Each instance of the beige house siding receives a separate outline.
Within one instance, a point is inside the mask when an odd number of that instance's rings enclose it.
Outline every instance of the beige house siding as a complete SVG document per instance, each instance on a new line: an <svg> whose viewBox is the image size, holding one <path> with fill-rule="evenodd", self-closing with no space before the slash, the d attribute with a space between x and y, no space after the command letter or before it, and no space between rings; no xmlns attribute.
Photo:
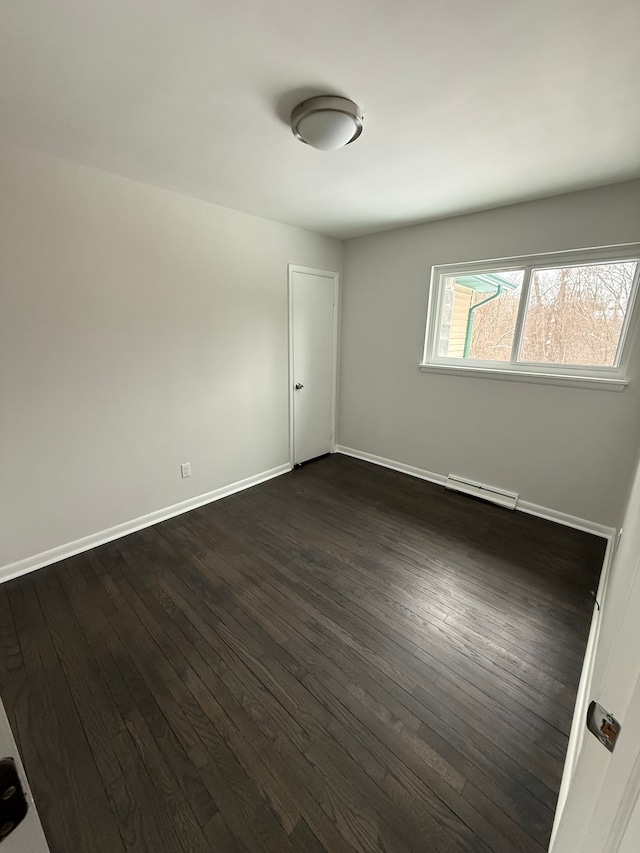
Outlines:
<svg viewBox="0 0 640 853"><path fill-rule="evenodd" d="M451 323L448 348L448 357L463 357L465 340L469 313L472 303L473 295L474 291L470 288L455 284L454 291L455 295Z"/></svg>

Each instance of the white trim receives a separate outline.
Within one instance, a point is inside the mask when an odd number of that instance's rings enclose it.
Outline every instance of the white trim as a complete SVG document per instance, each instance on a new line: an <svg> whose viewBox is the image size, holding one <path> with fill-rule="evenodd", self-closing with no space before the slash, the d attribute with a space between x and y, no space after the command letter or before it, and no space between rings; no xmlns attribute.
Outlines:
<svg viewBox="0 0 640 853"><path fill-rule="evenodd" d="M616 529L608 526L526 501L518 500L516 510L599 536L611 540L615 539ZM447 481L447 476L425 470L420 468L345 446L337 445L336 452L392 469L435 484L445 486Z"/></svg>
<svg viewBox="0 0 640 853"><path fill-rule="evenodd" d="M289 421L289 463L293 468L294 462L295 451L294 442L295 428L294 407L294 359L293 355L294 349L294 341L293 306L292 289L293 287L292 274L295 268L289 263L287 275L287 293L288 315L288 395Z"/></svg>
<svg viewBox="0 0 640 853"><path fill-rule="evenodd" d="M636 294L640 285L640 243L623 244L486 260L434 265L431 269L425 337L421 369L448 368L455 367L468 376L484 375L490 378L507 378L525 381L527 375L536 377L533 381L547 384L554 375L567 381L551 383L585 387L599 387L608 390L623 390L630 352L631 329L637 322ZM528 290L532 271L559 266L580 266L635 261L636 265L630 296L618 342L614 367L533 364L516 360L520 350L529 296ZM469 368L460 357L455 359L438 356L437 351L441 321L444 289L441 285L445 278L461 274L499 272L521 268L524 272L510 362L476 362L476 367ZM583 377L607 381L588 386L581 381Z"/></svg>
<svg viewBox="0 0 640 853"><path fill-rule="evenodd" d="M327 270L292 264L288 264L288 272L297 272L315 275L317 275L334 279L340 275L334 270Z"/></svg>
<svg viewBox="0 0 640 853"><path fill-rule="evenodd" d="M610 244L603 246L581 247L574 247L569 249L543 253L538 253L487 259L480 259L435 265L440 269L450 270L453 275L457 271L465 271L471 267L485 271L500 271L500 269L519 269L529 265L539 268L548 267L552 268L560 264L572 264L578 256L583 264L596 264L601 261L607 262L633 258L640 250L640 243L635 241L621 244Z"/></svg>
<svg viewBox="0 0 640 853"><path fill-rule="evenodd" d="M604 848L604 853L618 853L626 834L629 822L635 809L640 803L640 751L635 758L632 769L630 774ZM638 682L633 696L638 697Z"/></svg>
<svg viewBox="0 0 640 853"><path fill-rule="evenodd" d="M333 299L334 303L333 322L333 364L332 387L332 411L331 434L331 453L335 452L336 442L337 428L338 386L339 354L340 329L339 327L340 321L340 299L341 295L340 286L340 278L339 273L335 273Z"/></svg>
<svg viewBox="0 0 640 853"><path fill-rule="evenodd" d="M336 453L348 456L365 461L406 474L439 485L446 486L447 476L438 474L422 469L362 451L340 445L336 445Z"/></svg>
<svg viewBox="0 0 640 853"><path fill-rule="evenodd" d="M607 537L607 545L598 587L596 594L597 605L594 606L588 639L577 693L565 760L548 851L553 851L556 837L581 750L585 734L587 730L585 724L587 710L591 694L591 687L602 620L602 615L607 593L611 567L616 549L617 531L610 527L611 533Z"/></svg>
<svg viewBox="0 0 640 853"><path fill-rule="evenodd" d="M596 535L609 540L615 540L616 528L608 526L592 521L568 514L527 501L519 500L516 509L522 512L572 528Z"/></svg>
<svg viewBox="0 0 640 853"><path fill-rule="evenodd" d="M7 755L13 759L27 802L27 813L25 817L16 829L6 847L6 851L29 851L29 853L50 853L50 849L47 843L30 786L26 774L4 706L0 700L0 741L3 755Z"/></svg>
<svg viewBox="0 0 640 853"><path fill-rule="evenodd" d="M522 348L523 333L527 311L529 310L531 282L533 273L533 270L531 266L525 268L521 286L521 290L511 351L510 356L510 362L512 366L516 364Z"/></svg>
<svg viewBox="0 0 640 853"><path fill-rule="evenodd" d="M115 526L4 566L0 568L0 584L4 582L98 546L215 501L279 476L291 470L291 464L283 464L267 471L249 477L212 491L189 499Z"/></svg>
<svg viewBox="0 0 640 853"><path fill-rule="evenodd" d="M626 379L546 373L540 372L530 372L482 367L462 367L450 364L420 363L419 368L421 372L485 378L539 384L544 384L611 391L623 391L629 383Z"/></svg>
<svg viewBox="0 0 640 853"><path fill-rule="evenodd" d="M333 330L332 353L332 389L331 412L331 429L330 452L335 452L337 413L338 381L338 338L339 304L340 291L339 286L339 272L325 270L292 264L288 264L288 328L289 350L289 456L291 468L295 463L295 445L294 388L294 343L293 320L293 273L304 273L329 278L333 280Z"/></svg>

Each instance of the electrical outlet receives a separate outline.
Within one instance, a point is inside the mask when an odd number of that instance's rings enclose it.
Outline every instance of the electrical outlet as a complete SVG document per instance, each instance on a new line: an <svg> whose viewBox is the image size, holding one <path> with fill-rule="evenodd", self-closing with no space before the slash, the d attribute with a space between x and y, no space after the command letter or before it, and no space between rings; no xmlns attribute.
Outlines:
<svg viewBox="0 0 640 853"><path fill-rule="evenodd" d="M191 476L191 466L189 462L181 464L181 474L182 478L187 478Z"/></svg>

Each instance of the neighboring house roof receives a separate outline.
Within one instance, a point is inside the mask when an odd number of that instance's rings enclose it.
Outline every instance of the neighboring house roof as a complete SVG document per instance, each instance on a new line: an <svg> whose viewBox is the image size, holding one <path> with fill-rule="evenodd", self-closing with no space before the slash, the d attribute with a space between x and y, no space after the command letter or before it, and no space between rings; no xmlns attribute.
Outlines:
<svg viewBox="0 0 640 853"><path fill-rule="evenodd" d="M482 274L468 275L459 276L455 278L456 283L461 286L467 287L477 292L492 292L499 287L510 290L516 289L519 285L497 274L486 273Z"/></svg>

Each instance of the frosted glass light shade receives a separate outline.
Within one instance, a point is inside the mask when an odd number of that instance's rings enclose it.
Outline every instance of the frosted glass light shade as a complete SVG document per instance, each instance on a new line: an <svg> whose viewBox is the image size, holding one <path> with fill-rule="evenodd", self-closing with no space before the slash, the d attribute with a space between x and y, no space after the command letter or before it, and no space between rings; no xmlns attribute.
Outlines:
<svg viewBox="0 0 640 853"><path fill-rule="evenodd" d="M352 117L343 113L329 110L312 113L298 123L298 134L306 143L320 150L335 150L348 144L355 134L357 126Z"/></svg>
<svg viewBox="0 0 640 853"><path fill-rule="evenodd" d="M321 150L335 150L344 146L355 140L362 131L363 116L357 104L347 99L335 96L320 96L303 102L294 109L291 116L291 124L294 135L301 141Z"/></svg>

